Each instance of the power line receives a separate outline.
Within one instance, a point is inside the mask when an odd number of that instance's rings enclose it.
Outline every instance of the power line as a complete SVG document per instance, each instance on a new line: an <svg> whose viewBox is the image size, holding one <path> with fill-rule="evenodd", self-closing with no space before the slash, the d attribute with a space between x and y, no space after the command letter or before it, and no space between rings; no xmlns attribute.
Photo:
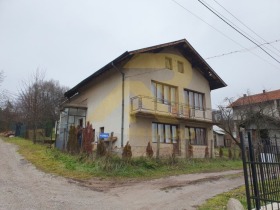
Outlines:
<svg viewBox="0 0 280 210"><path fill-rule="evenodd" d="M279 70L280 70L280 68L262 57L261 57L255 53L251 51L233 39L228 36L224 33L216 28L210 24L194 13L189 10L181 4L174 0L170 0L173 1L175 3L190 14L192 15L209 26L216 31L236 44L241 47L248 50L249 52L263 61L274 67Z"/></svg>
<svg viewBox="0 0 280 210"><path fill-rule="evenodd" d="M254 41L245 35L233 26L220 16L214 11L203 2L201 0L197 0L210 11L214 14L229 26L245 38L257 46L264 52L277 62L280 63L280 61L278 60L269 53L264 49L260 46Z"/></svg>
<svg viewBox="0 0 280 210"><path fill-rule="evenodd" d="M232 24L231 25L235 26L237 28L253 40L259 45L261 45L261 42L256 39L251 35L242 29L226 17L214 8L209 5L208 3L204 2L204 4L205 4L214 11L222 17L228 22ZM264 46L266 49L278 56L280 56L278 53L276 53L266 46ZM263 39L264 42L268 42L267 41ZM237 20L240 22L242 21Z"/></svg>
<svg viewBox="0 0 280 210"><path fill-rule="evenodd" d="M212 56L204 59L206 60L210 59L224 56L232 54L241 52L245 52L258 48L258 46L254 46L256 47L247 48L249 49L244 48L242 49L229 52L218 55ZM260 46L267 45L273 46L270 44L280 41L280 39L279 39L274 41L261 44L260 45Z"/></svg>
<svg viewBox="0 0 280 210"><path fill-rule="evenodd" d="M240 23L250 31L262 40L262 41L267 42L267 41L253 30L239 19L229 11L222 5L218 2L219 1L214 0L213 1L226 11L228 13ZM279 50L275 47L272 45L271 47L280 53L280 50Z"/></svg>

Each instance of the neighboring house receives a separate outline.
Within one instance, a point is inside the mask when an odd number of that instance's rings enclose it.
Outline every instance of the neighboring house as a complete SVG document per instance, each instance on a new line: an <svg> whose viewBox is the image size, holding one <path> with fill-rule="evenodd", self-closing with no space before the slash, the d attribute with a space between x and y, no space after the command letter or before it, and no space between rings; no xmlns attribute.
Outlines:
<svg viewBox="0 0 280 210"><path fill-rule="evenodd" d="M246 133L246 138L248 132L250 132L253 140L266 139L280 137L280 117L279 113L280 109L280 90L276 90L267 92L268 91L263 90L263 92L258 94L252 95L248 95L244 94L243 97L239 98L230 105L233 110L233 118L235 122L235 129L237 132L239 126L245 128L244 132Z"/></svg>
<svg viewBox="0 0 280 210"><path fill-rule="evenodd" d="M64 95L69 99L62 105L60 134L56 145L61 148L67 141L67 132L70 125L78 125L85 126L86 121L91 122L96 137L100 133L109 133L113 131L118 140L114 143L114 148L121 148L129 141L134 156L140 156L145 155L147 143L151 142L155 154L158 140L160 144L160 155L170 155L174 153L183 157L188 151L187 145L193 145L193 157L204 157L206 147L212 152L210 146L213 139L211 102L210 91L227 86L224 82L187 41L181 40L124 53L79 83Z"/></svg>

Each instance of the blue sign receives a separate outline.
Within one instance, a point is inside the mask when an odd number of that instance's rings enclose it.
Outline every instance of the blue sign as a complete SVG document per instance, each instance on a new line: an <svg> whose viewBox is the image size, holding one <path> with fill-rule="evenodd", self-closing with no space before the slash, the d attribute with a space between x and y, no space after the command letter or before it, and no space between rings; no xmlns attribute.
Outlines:
<svg viewBox="0 0 280 210"><path fill-rule="evenodd" d="M109 138L109 133L100 133L99 136L100 139L105 139Z"/></svg>

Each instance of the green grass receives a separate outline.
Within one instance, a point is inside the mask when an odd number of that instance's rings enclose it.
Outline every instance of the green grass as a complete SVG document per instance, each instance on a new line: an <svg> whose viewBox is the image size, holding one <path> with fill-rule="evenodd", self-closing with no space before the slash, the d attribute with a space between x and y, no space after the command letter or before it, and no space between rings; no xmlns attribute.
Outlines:
<svg viewBox="0 0 280 210"><path fill-rule="evenodd" d="M60 175L66 177L78 179L87 179L95 177L127 179L127 178L138 179L147 179L156 178L174 175L193 173L200 173L207 172L222 171L234 169L242 169L242 162L239 160L228 160L224 158L208 159L189 159L191 160L173 158L169 158L157 160L153 158L149 159L144 157L134 158L127 160L115 156L96 159L90 158L80 155L73 156L55 149L49 149L47 146L39 144L33 144L31 141L19 138L6 138L5 141L13 143L19 146L19 153L23 155L26 159L35 165L39 169L49 173Z"/></svg>
<svg viewBox="0 0 280 210"><path fill-rule="evenodd" d="M245 190L245 186L243 186L238 188L237 188L228 192L220 194L210 199L205 203L198 208L198 210L221 210L225 209L229 199L232 198L239 200L244 207L244 209L247 209L246 195Z"/></svg>

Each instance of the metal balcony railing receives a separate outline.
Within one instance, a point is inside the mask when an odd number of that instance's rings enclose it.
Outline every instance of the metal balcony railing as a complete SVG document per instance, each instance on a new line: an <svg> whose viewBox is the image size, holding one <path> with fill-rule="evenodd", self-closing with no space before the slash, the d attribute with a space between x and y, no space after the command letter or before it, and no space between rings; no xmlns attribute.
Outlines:
<svg viewBox="0 0 280 210"><path fill-rule="evenodd" d="M186 104L174 102L171 102L147 96L142 96L141 95L130 98L131 107L131 114L155 115L170 116L178 118L186 119L190 119L206 121L212 121L212 110L210 109L200 109L192 107Z"/></svg>

